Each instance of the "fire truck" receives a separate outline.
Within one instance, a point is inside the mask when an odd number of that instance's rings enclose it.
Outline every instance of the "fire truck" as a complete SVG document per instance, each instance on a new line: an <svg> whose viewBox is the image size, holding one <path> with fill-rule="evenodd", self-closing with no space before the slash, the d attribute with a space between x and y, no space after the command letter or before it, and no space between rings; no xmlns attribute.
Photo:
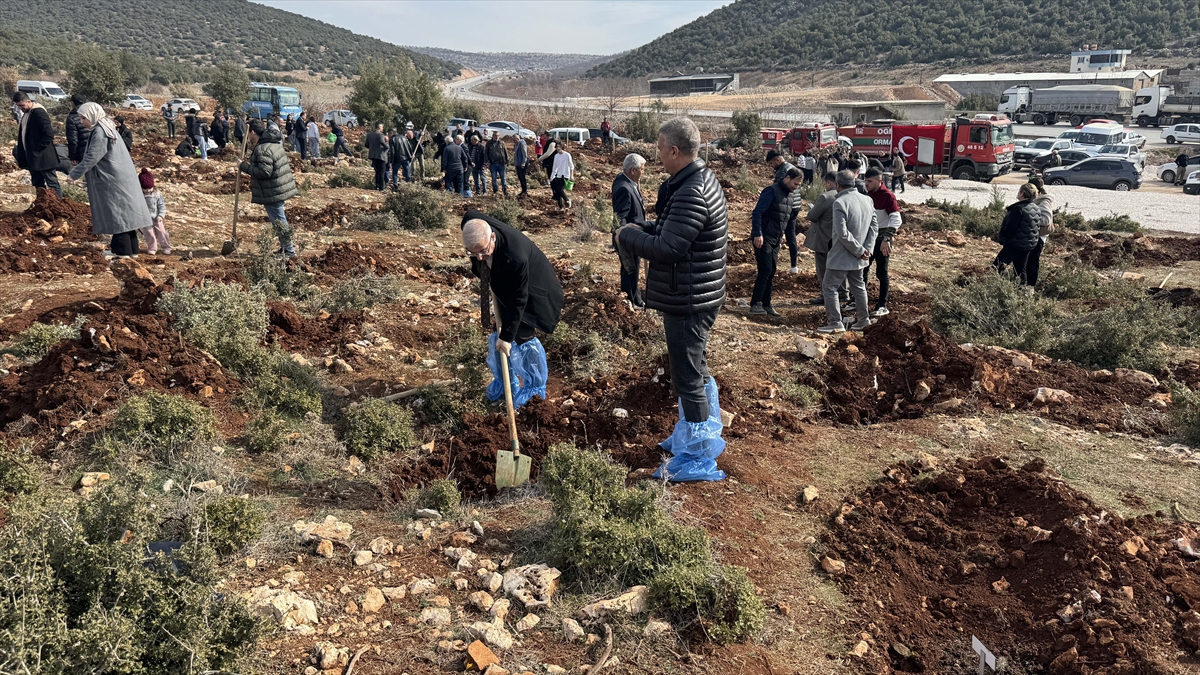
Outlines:
<svg viewBox="0 0 1200 675"><path fill-rule="evenodd" d="M1012 122L1004 116L980 113L973 118L958 118L952 122L940 124L907 124L891 120L880 120L837 129L841 134L851 139L853 149L868 157L881 157L897 152L902 153L909 169L918 173L947 175L955 179L987 182L1012 170L1014 149Z"/></svg>
<svg viewBox="0 0 1200 675"><path fill-rule="evenodd" d="M770 128L761 130L762 145L763 149L785 149L793 155L799 155L806 151L836 146L838 142L838 130L834 124L808 123L795 127L790 130Z"/></svg>

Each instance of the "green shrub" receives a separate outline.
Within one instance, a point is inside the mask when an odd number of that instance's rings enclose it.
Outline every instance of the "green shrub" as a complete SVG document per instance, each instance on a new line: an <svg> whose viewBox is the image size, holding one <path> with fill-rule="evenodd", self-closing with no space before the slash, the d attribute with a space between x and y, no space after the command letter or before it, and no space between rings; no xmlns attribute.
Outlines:
<svg viewBox="0 0 1200 675"><path fill-rule="evenodd" d="M625 135L632 140L648 143L656 143L660 121L659 113L652 110L644 110L640 108L626 119L624 127ZM650 154L641 153L644 157L649 158L653 156L652 150Z"/></svg>
<svg viewBox="0 0 1200 675"><path fill-rule="evenodd" d="M283 352L258 349L254 365L246 369L251 380L250 385L240 396L241 403L251 409L263 410L272 409L282 416L296 420L301 420L311 413L319 416L322 411L321 385L313 369L295 362Z"/></svg>
<svg viewBox="0 0 1200 675"><path fill-rule="evenodd" d="M278 452L286 445L289 435L292 431L292 425L290 421L272 409L266 409L247 427L245 434L246 446L250 452L260 454Z"/></svg>
<svg viewBox="0 0 1200 675"><path fill-rule="evenodd" d="M1200 444L1200 394L1193 391L1184 384L1176 381L1171 381L1171 419L1179 432L1189 444L1195 445Z"/></svg>
<svg viewBox="0 0 1200 675"><path fill-rule="evenodd" d="M1088 229L1087 222L1079 212L1067 212L1061 208L1053 211L1053 222L1056 227L1061 227L1076 231L1083 231Z"/></svg>
<svg viewBox="0 0 1200 675"><path fill-rule="evenodd" d="M369 273L362 276L339 280L329 291L321 301L321 306L332 313L362 309L395 302L404 295L399 279L391 275L379 276Z"/></svg>
<svg viewBox="0 0 1200 675"><path fill-rule="evenodd" d="M375 187L373 180L361 175L356 171L347 167L339 167L332 174L327 177L327 186L330 188L341 188L374 189Z"/></svg>
<svg viewBox="0 0 1200 675"><path fill-rule="evenodd" d="M174 318L174 327L191 343L215 356L224 365L237 373L241 364L255 352L261 351L259 344L267 332L269 316L262 294L256 290L246 290L235 284L209 283L191 288L186 283L177 281L172 291L162 294L157 304L158 310Z"/></svg>
<svg viewBox="0 0 1200 675"><path fill-rule="evenodd" d="M761 145L760 131L762 126L762 118L758 113L748 110L737 110L732 113L731 122L732 132L729 138L732 144L741 147L752 149Z"/></svg>
<svg viewBox="0 0 1200 675"><path fill-rule="evenodd" d="M943 213L938 213L921 223L921 229L925 231L962 231L963 225L961 220L949 214Z"/></svg>
<svg viewBox="0 0 1200 675"><path fill-rule="evenodd" d="M525 211L516 200L508 197L502 197L489 207L485 212L489 217L494 218L519 230L523 229Z"/></svg>
<svg viewBox="0 0 1200 675"><path fill-rule="evenodd" d="M61 187L64 199L66 199L84 204L90 204L90 199L86 188L72 183L64 183Z"/></svg>
<svg viewBox="0 0 1200 675"><path fill-rule="evenodd" d="M383 208L393 213L401 229L414 230L440 229L445 227L446 201L441 193L415 183L400 183L396 192L388 195Z"/></svg>
<svg viewBox="0 0 1200 675"><path fill-rule="evenodd" d="M252 652L264 627L236 594L216 587L221 577L213 549L201 540L186 541L173 552L148 554L148 545L171 536L159 530L160 514L138 488L110 486L84 499L51 503L20 500L9 508L9 523L0 530L0 658L7 672L80 674L87 673L153 673L244 672L242 660Z"/></svg>
<svg viewBox="0 0 1200 675"><path fill-rule="evenodd" d="M20 357L42 357L59 343L65 340L75 340L80 338L80 329L85 320L85 316L79 315L73 325L34 323L11 339L11 346L6 351Z"/></svg>
<svg viewBox="0 0 1200 675"><path fill-rule="evenodd" d="M599 333L594 330L581 331L561 321L554 332L545 338L544 345L549 360L559 366L570 376L580 379L585 379L603 374L609 370L608 353L608 345Z"/></svg>
<svg viewBox="0 0 1200 675"><path fill-rule="evenodd" d="M820 404L822 396L820 392L809 386L798 383L793 378L783 374L779 374L774 378L779 387L779 394L785 399L803 407L812 407Z"/></svg>
<svg viewBox="0 0 1200 675"><path fill-rule="evenodd" d="M252 499L228 496L205 504L203 508L204 522L204 531L209 543L219 555L228 556L242 550L247 545L258 538L265 515L260 507Z"/></svg>
<svg viewBox="0 0 1200 675"><path fill-rule="evenodd" d="M1124 214L1112 214L1098 218L1086 221L1086 229L1091 230L1133 233L1141 230L1140 224Z"/></svg>
<svg viewBox="0 0 1200 675"><path fill-rule="evenodd" d="M1028 293L1027 288L1018 284L1010 276L1003 276L989 270L977 278L967 279L958 284L945 284L935 291L930 310L932 327L959 343L970 342L1045 353L1053 343L1054 330L1061 320L1052 300Z"/></svg>
<svg viewBox="0 0 1200 675"><path fill-rule="evenodd" d="M1084 313L1067 318L1061 328L1061 337L1053 347L1044 353L1055 358L1067 359L1086 367L1113 368L1120 367L1151 371L1158 370L1166 364L1167 353L1161 346L1186 344L1192 340L1194 315L1190 310L1173 308L1168 304L1149 299L1132 302L1119 303L1098 311Z"/></svg>
<svg viewBox="0 0 1200 675"><path fill-rule="evenodd" d="M399 229L399 224L394 213L390 211L383 210L359 215L355 219L351 224L351 229L375 232L384 231L389 231Z"/></svg>
<svg viewBox="0 0 1200 675"><path fill-rule="evenodd" d="M459 509L461 502L461 495L455 481L450 479L438 479L431 482L429 486L422 490L419 496L418 504L421 508L434 509L444 516L455 513Z"/></svg>
<svg viewBox="0 0 1200 675"><path fill-rule="evenodd" d="M247 280L263 295L271 297L281 297L301 300L311 297L316 292L311 283L311 276L299 266L291 263L285 258L275 253L277 244L278 234L282 227L273 225L261 229L256 241L256 251L248 255L243 270ZM284 234L289 241L290 235Z"/></svg>
<svg viewBox="0 0 1200 675"><path fill-rule="evenodd" d="M993 238L998 235L1004 214L1004 208L1002 195L997 202L995 191L993 194L993 200L988 207L981 209L970 206L966 201L955 204L943 200L929 199L926 205L957 217L961 225L957 227L945 227L941 229L960 229L969 235L989 238Z"/></svg>
<svg viewBox="0 0 1200 675"><path fill-rule="evenodd" d="M1043 294L1060 300L1075 299L1131 298L1143 294L1143 287L1136 282L1123 279L1109 281L1100 276L1091 266L1081 261L1075 256L1066 260L1062 266L1053 269L1044 275L1038 284Z"/></svg>
<svg viewBox="0 0 1200 675"><path fill-rule="evenodd" d="M756 194L760 192L760 187L755 180L749 173L748 168L746 164L742 164L739 170L737 181L735 182L734 187L739 190Z"/></svg>
<svg viewBox="0 0 1200 675"><path fill-rule="evenodd" d="M0 495L20 495L36 492L41 483L41 476L33 457L16 451L7 451L0 455Z"/></svg>
<svg viewBox="0 0 1200 675"><path fill-rule="evenodd" d="M453 372L457 380L455 387L465 398L477 398L482 396L491 376L486 361L488 339L475 323L469 323L449 330L443 343L445 347L437 360Z"/></svg>
<svg viewBox="0 0 1200 675"><path fill-rule="evenodd" d="M162 460L172 456L176 449L195 443L205 443L217 437L212 412L207 408L179 396L150 392L129 398L117 411L112 425L106 434L110 441L121 442L151 451Z"/></svg>
<svg viewBox="0 0 1200 675"><path fill-rule="evenodd" d="M682 631L699 630L716 642L735 642L745 639L762 630L765 622L765 607L743 567L724 565L708 567L675 565L656 575L649 585L650 605Z"/></svg>
<svg viewBox="0 0 1200 675"><path fill-rule="evenodd" d="M354 403L346 409L342 427L342 440L348 451L367 461L389 454L405 450L415 445L416 441L413 431L412 413L406 408L377 399L370 398Z"/></svg>
<svg viewBox="0 0 1200 675"><path fill-rule="evenodd" d="M647 583L662 569L675 565L707 565L711 559L708 535L701 529L677 524L658 505L658 492L651 488L625 488L625 467L613 464L596 452L578 450L571 443L553 446L542 466L542 484L550 495L554 510L554 528L549 542L551 555L563 571L576 578L616 579L625 584Z"/></svg>

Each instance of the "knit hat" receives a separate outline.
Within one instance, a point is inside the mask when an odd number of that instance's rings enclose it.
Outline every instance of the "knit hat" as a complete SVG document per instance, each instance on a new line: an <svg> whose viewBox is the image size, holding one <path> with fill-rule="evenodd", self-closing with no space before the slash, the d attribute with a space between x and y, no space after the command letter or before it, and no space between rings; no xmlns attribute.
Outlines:
<svg viewBox="0 0 1200 675"><path fill-rule="evenodd" d="M143 190L152 189L155 187L155 181L153 176L148 169L143 168L138 177L140 185Z"/></svg>

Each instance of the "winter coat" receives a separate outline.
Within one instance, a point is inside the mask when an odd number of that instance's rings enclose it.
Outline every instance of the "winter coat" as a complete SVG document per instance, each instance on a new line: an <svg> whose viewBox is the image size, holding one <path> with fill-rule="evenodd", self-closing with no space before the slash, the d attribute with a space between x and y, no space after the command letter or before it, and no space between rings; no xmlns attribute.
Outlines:
<svg viewBox="0 0 1200 675"><path fill-rule="evenodd" d="M76 180L86 176L87 190L94 234L118 234L148 227L152 224L134 165L128 150L120 139L110 139L101 129L94 129L81 162L71 169L69 177Z"/></svg>
<svg viewBox="0 0 1200 675"><path fill-rule="evenodd" d="M193 144L190 136L185 136L183 140L178 145L175 151L175 155L182 157L195 157L195 145Z"/></svg>
<svg viewBox="0 0 1200 675"><path fill-rule="evenodd" d="M553 333L558 324L564 301L564 294L554 268L545 255L531 240L511 226L473 209L466 211L461 224L473 219L482 219L488 223L497 237L490 270L490 287L496 298L500 340L513 342L521 323L529 324L548 334ZM472 273L479 278L486 263L471 257Z"/></svg>
<svg viewBox="0 0 1200 675"><path fill-rule="evenodd" d="M247 161L241 162L240 170L249 175L252 194L252 204L272 204L282 202L299 195L288 159L282 145L282 136L276 127L268 127L260 138Z"/></svg>
<svg viewBox="0 0 1200 675"><path fill-rule="evenodd" d="M720 310L726 298L726 258L728 235L728 217L725 197L717 179L699 158L662 184L659 190L656 208L657 220L641 228L622 230L620 244L629 248L639 257L650 261L646 297L648 307L670 314L685 315Z"/></svg>
<svg viewBox="0 0 1200 675"><path fill-rule="evenodd" d="M761 237L773 243L780 241L791 214L791 191L786 188L782 181L778 181L763 189L752 215L752 237Z"/></svg>
<svg viewBox="0 0 1200 675"><path fill-rule="evenodd" d="M465 161L465 153L463 147L455 143L449 143L443 148L441 158L441 167L444 173L448 176L458 175L464 172Z"/></svg>
<svg viewBox="0 0 1200 675"><path fill-rule="evenodd" d="M477 170L481 170L486 167L487 159L486 149L483 143L478 142L472 143L467 142L464 146L466 150L466 156L470 166Z"/></svg>
<svg viewBox="0 0 1200 675"><path fill-rule="evenodd" d="M167 212L166 209L165 201L160 191L156 190L152 194L146 195L143 193L144 199L152 220L159 218L165 218Z"/></svg>
<svg viewBox="0 0 1200 675"><path fill-rule="evenodd" d="M514 166L518 168L526 166L529 164L529 156L527 142L523 139L518 139L514 151Z"/></svg>
<svg viewBox="0 0 1200 675"><path fill-rule="evenodd" d="M997 239L998 243L1011 250L1024 251L1033 250L1037 243L1042 218L1039 206L1030 200L1017 202L1008 206Z"/></svg>
<svg viewBox="0 0 1200 675"><path fill-rule="evenodd" d="M574 164L572 155L568 152L564 150L556 153L554 157L553 165L550 177L552 179L561 177L570 180L574 178Z"/></svg>
<svg viewBox="0 0 1200 675"><path fill-rule="evenodd" d="M132 132L126 127L118 127L118 135L124 143L127 150L131 151L133 142Z"/></svg>
<svg viewBox="0 0 1200 675"><path fill-rule="evenodd" d="M393 162L404 162L411 161L413 156L413 150L410 139L403 135L397 134L390 140L390 155Z"/></svg>
<svg viewBox="0 0 1200 675"><path fill-rule="evenodd" d="M791 210L787 221L788 225L793 225L797 219L801 208L802 194L800 190L793 190L789 195L788 199ZM789 170L796 167L785 161L776 169L774 177L774 182L778 183L784 178Z"/></svg>
<svg viewBox="0 0 1200 675"><path fill-rule="evenodd" d="M387 163L389 156L389 145L387 136L383 132L373 131L366 135L365 144L368 150L368 158L372 160L380 160Z"/></svg>
<svg viewBox="0 0 1200 675"><path fill-rule="evenodd" d="M903 155L897 154L894 158L891 167L893 174L902 174L906 172L906 163Z"/></svg>
<svg viewBox="0 0 1200 675"><path fill-rule="evenodd" d="M829 190L818 197L806 217L812 224L807 231L804 243L805 247L817 253L828 253L831 246L832 233L833 203L839 193L835 190Z"/></svg>
<svg viewBox="0 0 1200 675"><path fill-rule="evenodd" d="M1039 231L1039 237L1044 243L1053 229L1053 213L1054 207L1052 197L1048 194L1041 194L1032 200L1039 208L1041 217Z"/></svg>
<svg viewBox="0 0 1200 675"><path fill-rule="evenodd" d="M621 224L632 223L644 224L646 220L646 215L643 197L637 184L626 174L620 173L614 181L612 188L612 204L614 213L620 220Z"/></svg>
<svg viewBox="0 0 1200 675"><path fill-rule="evenodd" d="M194 137L200 133L197 115L189 114L185 116L185 120L187 135Z"/></svg>
<svg viewBox="0 0 1200 675"><path fill-rule="evenodd" d="M82 127L77 107L68 114L65 123L65 133L68 151L68 159L72 162L81 162L91 131Z"/></svg>
<svg viewBox="0 0 1200 675"><path fill-rule="evenodd" d="M870 198L861 194L854 188L848 188L839 192L833 202L831 240L826 260L826 269L839 270L858 270L867 267L870 262L860 259L862 255L873 251L878 232L878 224L874 207Z"/></svg>
<svg viewBox="0 0 1200 675"><path fill-rule="evenodd" d="M491 164L508 164L508 152L504 142L499 139L488 140L486 147L487 160Z"/></svg>
<svg viewBox="0 0 1200 675"><path fill-rule="evenodd" d="M34 107L24 116L25 128L23 136L18 125L17 144L13 152L19 168L34 171L47 171L55 169L60 163L54 143L54 132L48 111L41 107Z"/></svg>

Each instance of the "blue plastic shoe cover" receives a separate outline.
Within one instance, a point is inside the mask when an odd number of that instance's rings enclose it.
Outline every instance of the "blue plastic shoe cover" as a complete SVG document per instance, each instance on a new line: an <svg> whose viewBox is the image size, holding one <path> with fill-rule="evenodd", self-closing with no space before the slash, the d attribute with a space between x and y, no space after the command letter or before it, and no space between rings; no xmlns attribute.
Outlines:
<svg viewBox="0 0 1200 675"><path fill-rule="evenodd" d="M716 457L723 453L726 443L721 437L722 426L717 383L711 377L704 388L710 412L709 417L705 422L689 422L685 419L681 402L679 408L680 419L670 436L659 445L674 455L653 474L655 478L665 478L673 482L712 481L723 480L727 475L717 468Z"/></svg>

